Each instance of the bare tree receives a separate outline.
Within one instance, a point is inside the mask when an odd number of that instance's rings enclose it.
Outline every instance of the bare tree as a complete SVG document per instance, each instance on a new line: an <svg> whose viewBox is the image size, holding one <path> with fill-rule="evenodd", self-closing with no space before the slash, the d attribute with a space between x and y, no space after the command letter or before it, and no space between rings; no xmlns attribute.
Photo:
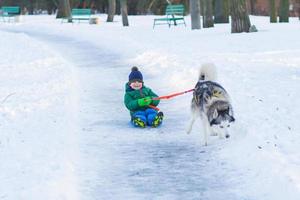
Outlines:
<svg viewBox="0 0 300 200"><path fill-rule="evenodd" d="M127 0L120 0L121 7L121 11L122 19L123 26L129 26L128 17L128 11L127 4Z"/></svg>
<svg viewBox="0 0 300 200"><path fill-rule="evenodd" d="M71 16L71 11L70 4L69 0L59 0L58 9L57 15L56 18L70 18Z"/></svg>
<svg viewBox="0 0 300 200"><path fill-rule="evenodd" d="M297 1L298 5L298 10L297 8L298 11L298 13L299 17L298 15L300 21L300 0Z"/></svg>
<svg viewBox="0 0 300 200"><path fill-rule="evenodd" d="M249 29L251 25L248 13L247 12L246 4L245 0L231 0L230 6L231 8L231 20L232 18L231 25L231 31L232 33L249 32Z"/></svg>
<svg viewBox="0 0 300 200"><path fill-rule="evenodd" d="M298 11L298 13L299 17L298 15L300 21L300 0L297 0L298 6L298 10L297 8Z"/></svg>
<svg viewBox="0 0 300 200"><path fill-rule="evenodd" d="M80 0L79 3L78 8L86 8L87 7L87 3L86 0Z"/></svg>
<svg viewBox="0 0 300 200"><path fill-rule="evenodd" d="M257 0L248 0L248 4L250 7L250 14L255 15L256 13L255 4L256 6Z"/></svg>
<svg viewBox="0 0 300 200"><path fill-rule="evenodd" d="M280 0L279 13L279 22L289 22L289 0Z"/></svg>
<svg viewBox="0 0 300 200"><path fill-rule="evenodd" d="M214 27L213 12L213 4L212 0L202 0L202 5L201 5L203 9L203 28L205 28Z"/></svg>
<svg viewBox="0 0 300 200"><path fill-rule="evenodd" d="M269 0L270 14L270 22L273 23L277 23L277 18L276 7L275 0Z"/></svg>
<svg viewBox="0 0 300 200"><path fill-rule="evenodd" d="M201 28L200 11L200 0L190 0L190 4L191 20L192 30L196 29L200 29Z"/></svg>
<svg viewBox="0 0 300 200"><path fill-rule="evenodd" d="M116 10L116 0L108 0L108 13L107 22L113 22L113 20Z"/></svg>
<svg viewBox="0 0 300 200"><path fill-rule="evenodd" d="M215 0L214 3L214 23L229 23L229 7L228 0Z"/></svg>

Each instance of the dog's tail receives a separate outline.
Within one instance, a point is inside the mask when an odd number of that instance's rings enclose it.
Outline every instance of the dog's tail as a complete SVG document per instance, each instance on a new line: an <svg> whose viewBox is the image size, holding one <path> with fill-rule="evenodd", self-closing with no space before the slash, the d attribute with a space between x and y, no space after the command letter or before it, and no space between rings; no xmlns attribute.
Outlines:
<svg viewBox="0 0 300 200"><path fill-rule="evenodd" d="M199 81L216 81L217 77L216 66L212 63L204 63L206 64L202 64L199 75Z"/></svg>

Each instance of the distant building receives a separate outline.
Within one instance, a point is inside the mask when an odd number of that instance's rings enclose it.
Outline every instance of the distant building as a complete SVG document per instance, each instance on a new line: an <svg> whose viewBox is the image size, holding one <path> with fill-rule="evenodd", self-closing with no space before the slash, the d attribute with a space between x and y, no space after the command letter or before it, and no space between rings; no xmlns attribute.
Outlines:
<svg viewBox="0 0 300 200"><path fill-rule="evenodd" d="M269 0L247 0L247 4L248 8L250 14L255 15L265 15L265 16L269 15L270 6L269 5ZM290 16L297 17L299 17L300 15L300 0L289 0L290 2ZM280 0L276 0L276 5L278 8L280 1Z"/></svg>

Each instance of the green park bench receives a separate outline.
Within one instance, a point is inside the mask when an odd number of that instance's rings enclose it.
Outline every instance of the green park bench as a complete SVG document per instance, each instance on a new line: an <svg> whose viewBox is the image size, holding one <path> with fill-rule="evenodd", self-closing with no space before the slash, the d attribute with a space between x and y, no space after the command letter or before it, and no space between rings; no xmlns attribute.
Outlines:
<svg viewBox="0 0 300 200"><path fill-rule="evenodd" d="M1 17L4 22L6 22L6 18L8 23L9 21L10 23L11 19L15 20L15 17L20 15L21 12L20 7L16 6L4 6L0 9L1 11Z"/></svg>
<svg viewBox="0 0 300 200"><path fill-rule="evenodd" d="M69 18L64 18L61 20L65 20L72 21L72 23L76 21L78 21L79 24L81 20L82 21L88 20L87 21L89 22L91 18L91 9L79 9L75 8L71 10L71 17Z"/></svg>
<svg viewBox="0 0 300 200"><path fill-rule="evenodd" d="M172 24L173 25L175 26L179 24L183 24L186 26L185 20L184 19L185 9L184 5L180 4L176 4L178 5L169 5L166 7L165 14L166 16L162 18L155 18L154 20L153 27L154 29L155 25L168 25L170 28Z"/></svg>
<svg viewBox="0 0 300 200"><path fill-rule="evenodd" d="M91 17L91 9L72 9L71 13L72 17L72 21L76 21L76 19L79 23L81 20L85 20L89 21Z"/></svg>

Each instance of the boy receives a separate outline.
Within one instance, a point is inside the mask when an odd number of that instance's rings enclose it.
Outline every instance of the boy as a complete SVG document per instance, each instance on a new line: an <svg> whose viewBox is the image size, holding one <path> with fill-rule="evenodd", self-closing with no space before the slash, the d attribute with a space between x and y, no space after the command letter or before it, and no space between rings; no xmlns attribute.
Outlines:
<svg viewBox="0 0 300 200"><path fill-rule="evenodd" d="M125 105L130 112L131 117L131 121L135 127L141 127L143 128L147 126L158 127L162 123L163 117L163 113L157 111L150 107L155 107L159 104L159 100L152 100L152 98L158 97L152 90L144 85L142 73L138 69L135 65L131 70L131 72L129 75L129 80L125 87L126 92L124 97L124 101Z"/></svg>

